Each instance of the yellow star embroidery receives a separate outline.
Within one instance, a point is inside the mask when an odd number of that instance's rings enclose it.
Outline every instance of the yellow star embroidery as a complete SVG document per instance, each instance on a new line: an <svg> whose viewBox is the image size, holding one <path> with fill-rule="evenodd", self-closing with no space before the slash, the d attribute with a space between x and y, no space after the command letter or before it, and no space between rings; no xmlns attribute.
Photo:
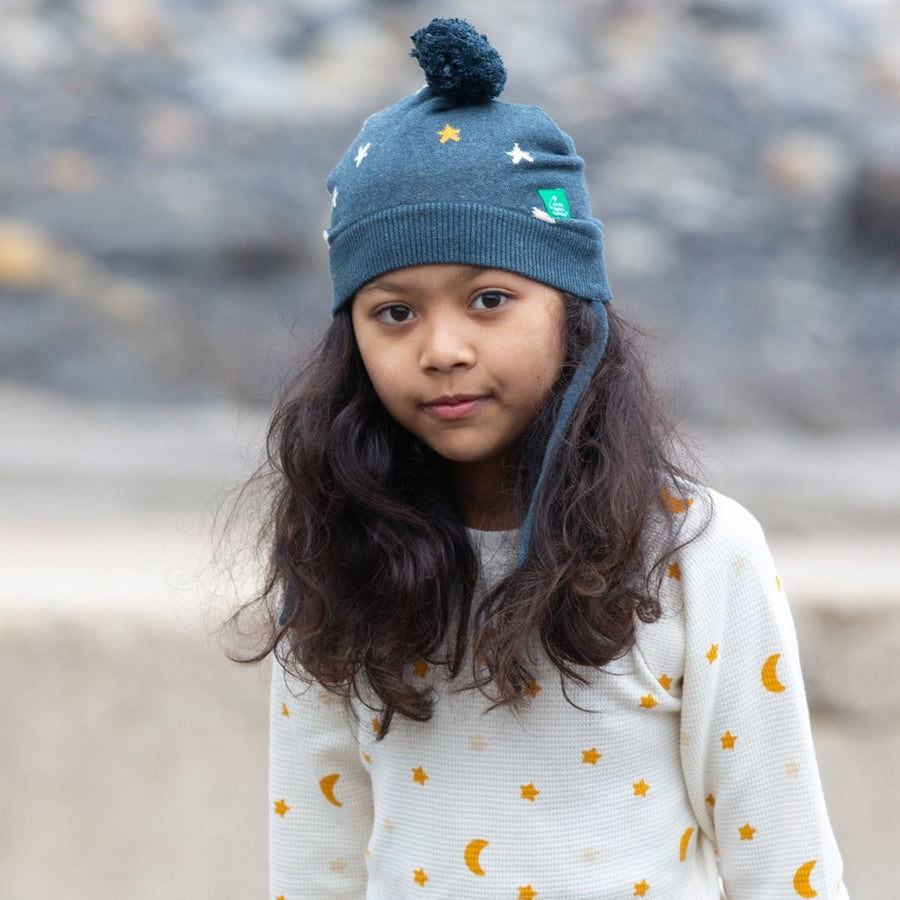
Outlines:
<svg viewBox="0 0 900 900"><path fill-rule="evenodd" d="M286 717L290 717L290 713L286 703L282 703L282 710L281 714Z"/></svg>
<svg viewBox="0 0 900 900"><path fill-rule="evenodd" d="M429 776L425 772L423 767L420 766L412 769L413 775L413 780L420 785L424 785Z"/></svg>
<svg viewBox="0 0 900 900"><path fill-rule="evenodd" d="M752 841L756 830L755 828L751 827L749 823L745 823L745 825L739 828L739 832L741 841Z"/></svg>
<svg viewBox="0 0 900 900"><path fill-rule="evenodd" d="M365 751L361 751L362 758L368 763L371 763L371 758Z"/></svg>
<svg viewBox="0 0 900 900"><path fill-rule="evenodd" d="M541 792L535 787L533 783L528 783L530 784L520 786L521 794L521 799L526 799L533 803L536 798Z"/></svg>
<svg viewBox="0 0 900 900"><path fill-rule="evenodd" d="M423 869L419 868L421 869L414 870L414 882L418 884L419 886L424 887L426 882L429 880Z"/></svg>
<svg viewBox="0 0 900 900"><path fill-rule="evenodd" d="M718 656L718 644L711 644L709 651L705 655L708 660L711 666Z"/></svg>
<svg viewBox="0 0 900 900"><path fill-rule="evenodd" d="M658 679L658 681L664 690L668 691L672 683L671 677L666 674L662 674Z"/></svg>
<svg viewBox="0 0 900 900"><path fill-rule="evenodd" d="M595 766L598 760L602 758L602 755L597 751L595 747L593 747L588 750L582 750L582 763Z"/></svg>
<svg viewBox="0 0 900 900"><path fill-rule="evenodd" d="M427 662L423 659L419 659L415 664L413 668L413 673L420 678L425 678L431 669Z"/></svg>
<svg viewBox="0 0 900 900"><path fill-rule="evenodd" d="M534 898L538 896L538 892L534 890L530 884L526 886L517 888L519 892L518 896L519 900L534 900Z"/></svg>
<svg viewBox="0 0 900 900"><path fill-rule="evenodd" d="M677 580L681 580L681 571L680 566L676 563L672 563L667 566L668 577Z"/></svg>
<svg viewBox="0 0 900 900"><path fill-rule="evenodd" d="M633 784L634 794L636 796L645 797L649 789L649 785L642 778L639 782Z"/></svg>
<svg viewBox="0 0 900 900"><path fill-rule="evenodd" d="M285 802L283 798L274 803L274 810L276 814L283 818L287 812L290 808Z"/></svg>
<svg viewBox="0 0 900 900"><path fill-rule="evenodd" d="M796 762L792 761L787 763L785 767L786 771L787 777L793 779L798 777L800 770L800 766Z"/></svg>
<svg viewBox="0 0 900 900"><path fill-rule="evenodd" d="M715 798L711 793L707 795L706 799L706 803L711 807L715 805Z"/></svg>
<svg viewBox="0 0 900 900"><path fill-rule="evenodd" d="M635 891L633 896L637 896L644 897L649 890L649 885L645 880L642 881L634 884Z"/></svg>
<svg viewBox="0 0 900 900"><path fill-rule="evenodd" d="M782 589L782 585L780 579L780 577L776 575L775 578L776 585L778 590L780 591Z"/></svg>
<svg viewBox="0 0 900 900"><path fill-rule="evenodd" d="M651 693L645 696L641 696L640 706L644 708L651 709L657 705L657 702Z"/></svg>
<svg viewBox="0 0 900 900"><path fill-rule="evenodd" d="M276 897L275 900L285 900L285 899L284 895L280 895Z"/></svg>
<svg viewBox="0 0 900 900"><path fill-rule="evenodd" d="M543 689L533 678L526 683L525 688L525 692L529 694L532 698L536 698L537 694Z"/></svg>
<svg viewBox="0 0 900 900"><path fill-rule="evenodd" d="M598 851L596 847L590 846L591 847L584 848L582 852L582 857L585 861L592 862L596 859L598 855Z"/></svg>
<svg viewBox="0 0 900 900"><path fill-rule="evenodd" d="M373 732L377 735L381 732L381 725L378 717L373 717L371 721L372 727Z"/></svg>
<svg viewBox="0 0 900 900"><path fill-rule="evenodd" d="M729 730L720 737L723 750L733 750L737 739L737 735L732 735Z"/></svg>
<svg viewBox="0 0 900 900"><path fill-rule="evenodd" d="M449 141L460 142L460 129L454 128L448 123L444 127L438 134L440 138L440 143L444 144Z"/></svg>
<svg viewBox="0 0 900 900"><path fill-rule="evenodd" d="M689 498L685 500L675 496L664 486L661 493L662 499L665 506L668 511L673 514L684 514L694 503L694 498Z"/></svg>
<svg viewBox="0 0 900 900"><path fill-rule="evenodd" d="M473 735L469 737L469 748L476 752L480 752L484 750L486 744L484 738L480 735Z"/></svg>

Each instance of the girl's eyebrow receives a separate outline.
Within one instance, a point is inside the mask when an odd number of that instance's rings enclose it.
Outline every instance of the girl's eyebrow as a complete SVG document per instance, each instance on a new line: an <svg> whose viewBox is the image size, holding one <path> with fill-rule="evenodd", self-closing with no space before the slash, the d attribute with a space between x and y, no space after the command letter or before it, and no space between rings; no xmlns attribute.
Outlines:
<svg viewBox="0 0 900 900"><path fill-rule="evenodd" d="M385 291L393 293L405 293L410 289L401 283L378 279L365 285L358 290L359 294L375 291Z"/></svg>
<svg viewBox="0 0 900 900"><path fill-rule="evenodd" d="M378 278L360 288L358 293L362 293L379 290L394 293L407 293L415 291L415 286L396 281L392 281L386 277L384 278ZM468 280L472 280L485 272L490 271L489 267L470 265L465 265L466 273L460 275L459 281Z"/></svg>

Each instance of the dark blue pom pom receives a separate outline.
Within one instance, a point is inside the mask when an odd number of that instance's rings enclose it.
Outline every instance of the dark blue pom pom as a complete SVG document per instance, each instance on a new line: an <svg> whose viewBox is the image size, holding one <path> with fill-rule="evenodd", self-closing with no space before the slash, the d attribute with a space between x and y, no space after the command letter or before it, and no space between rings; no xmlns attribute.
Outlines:
<svg viewBox="0 0 900 900"><path fill-rule="evenodd" d="M417 58L426 76L427 83L433 91L459 105L484 103L501 94L506 81L506 71L498 51L466 21L457 18L441 19L436 18L426 27L418 30L411 37L415 46L410 55Z"/></svg>

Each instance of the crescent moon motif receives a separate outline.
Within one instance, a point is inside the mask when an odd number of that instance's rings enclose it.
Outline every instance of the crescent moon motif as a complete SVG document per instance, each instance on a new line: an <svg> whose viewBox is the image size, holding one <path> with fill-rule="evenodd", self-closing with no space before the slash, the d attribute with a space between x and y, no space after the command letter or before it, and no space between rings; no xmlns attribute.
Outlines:
<svg viewBox="0 0 900 900"><path fill-rule="evenodd" d="M680 844L679 859L682 863L686 860L689 843L694 830L693 827L688 827L684 832L681 838Z"/></svg>
<svg viewBox="0 0 900 900"><path fill-rule="evenodd" d="M793 883L794 889L798 895L804 898L815 898L819 893L813 889L810 884L809 877L812 870L818 860L810 860L799 867L794 876Z"/></svg>
<svg viewBox="0 0 900 900"><path fill-rule="evenodd" d="M466 847L464 854L465 863L468 869L477 876L482 877L486 874L482 868L480 862L480 855L484 848L488 846L488 841L481 839L474 839Z"/></svg>
<svg viewBox="0 0 900 900"><path fill-rule="evenodd" d="M769 691L773 693L778 693L783 692L786 688L778 679L776 669L781 653L775 653L767 658L761 669L761 680L764 687Z"/></svg>
<svg viewBox="0 0 900 900"><path fill-rule="evenodd" d="M319 782L320 789L327 800L336 807L342 807L342 802L337 799L334 794L334 788L337 781L340 777L340 773L332 773L322 778Z"/></svg>

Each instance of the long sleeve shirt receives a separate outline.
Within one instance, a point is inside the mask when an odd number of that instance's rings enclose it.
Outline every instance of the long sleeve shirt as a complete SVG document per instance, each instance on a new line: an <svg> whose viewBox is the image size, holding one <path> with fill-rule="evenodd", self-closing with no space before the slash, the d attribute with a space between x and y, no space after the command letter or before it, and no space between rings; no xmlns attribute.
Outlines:
<svg viewBox="0 0 900 900"><path fill-rule="evenodd" d="M274 900L385 900L476 897L492 900L608 900L633 897L697 900L745 900L846 897L841 860L830 826L817 769L792 617L773 561L757 522L738 503L706 490L676 513L685 516L685 534L700 533L667 562L659 597L663 615L654 623L639 622L631 651L602 669L578 668L588 683L564 683L549 661L537 659L525 706L492 709L478 690L458 690L442 668L420 661L409 669L412 682L434 686L436 700L432 719L422 724L397 717L381 742L378 710L346 702L314 685L306 686L274 665L271 695L270 772L270 897ZM515 564L515 534L474 532L485 584L492 584Z"/></svg>

